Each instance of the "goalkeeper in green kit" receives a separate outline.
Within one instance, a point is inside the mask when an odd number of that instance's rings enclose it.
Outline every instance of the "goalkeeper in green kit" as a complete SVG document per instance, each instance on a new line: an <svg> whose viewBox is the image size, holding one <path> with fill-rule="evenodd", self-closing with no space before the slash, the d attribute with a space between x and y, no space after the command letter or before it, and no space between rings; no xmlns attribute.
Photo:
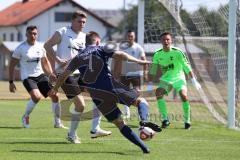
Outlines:
<svg viewBox="0 0 240 160"><path fill-rule="evenodd" d="M186 81L185 74L190 76L192 82L196 89L198 90L202 87L195 78L190 65L184 53L178 48L172 46L172 37L170 32L164 32L160 37L163 48L156 51L153 58L153 63L149 72L149 83L147 87L147 91L152 89L152 78L158 74L156 73L160 70L161 73L160 80L158 87L155 92L157 100L158 108L161 113L162 117L162 128L168 127L170 123L168 117L167 109L165 100L162 98L166 95L172 90L170 89L175 89L180 96L182 101L182 105L184 114L184 128L189 130L191 126L190 117L190 106L188 98L187 93Z"/></svg>

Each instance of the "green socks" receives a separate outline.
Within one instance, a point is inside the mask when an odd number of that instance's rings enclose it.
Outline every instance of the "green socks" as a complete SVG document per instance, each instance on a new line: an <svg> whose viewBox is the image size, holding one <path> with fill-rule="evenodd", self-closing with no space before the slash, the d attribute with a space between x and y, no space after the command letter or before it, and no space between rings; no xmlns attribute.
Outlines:
<svg viewBox="0 0 240 160"><path fill-rule="evenodd" d="M183 102L182 104L184 115L184 122L186 123L190 123L190 106L189 101L185 101L187 102Z"/></svg>
<svg viewBox="0 0 240 160"><path fill-rule="evenodd" d="M161 113L163 121L164 120L168 120L168 115L166 105L166 103L164 99L159 99L157 100L159 112ZM182 104L184 116L184 122L186 123L190 123L190 106L189 101L185 101L187 102L183 102Z"/></svg>
<svg viewBox="0 0 240 160"><path fill-rule="evenodd" d="M159 112L161 113L163 121L164 120L168 120L168 115L166 105L166 103L164 99L159 99L157 100Z"/></svg>

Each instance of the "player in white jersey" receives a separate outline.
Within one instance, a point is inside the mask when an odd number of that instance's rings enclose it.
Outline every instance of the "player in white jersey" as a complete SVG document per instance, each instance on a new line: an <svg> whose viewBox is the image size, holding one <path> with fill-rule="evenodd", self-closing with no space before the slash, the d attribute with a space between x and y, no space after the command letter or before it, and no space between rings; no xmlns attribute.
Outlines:
<svg viewBox="0 0 240 160"><path fill-rule="evenodd" d="M27 104L25 113L22 118L22 123L25 128L30 128L29 121L29 116L32 111L43 95L46 98L48 95L49 89L50 91L52 87L49 81L48 75L49 77L52 73L52 69L50 64L46 56L46 52L42 44L36 41L38 32L36 26L28 26L26 30L26 34L27 40L23 42L17 47L12 55L9 68L9 88L10 92L16 92L16 87L13 81L14 79L14 69L16 65L20 62L21 79L25 88L28 92L31 98ZM57 95L50 96L52 103L52 107L54 114L54 128L63 128L60 118L60 109L59 100Z"/></svg>
<svg viewBox="0 0 240 160"><path fill-rule="evenodd" d="M123 84L129 87L131 87L131 86L136 89L139 90L141 89L142 80L143 76L146 81L147 77L147 66L145 65L143 66L132 62L126 61L115 61L114 65L114 69L113 73L116 78L120 80ZM135 42L135 32L131 30L130 29L127 33L127 40L128 44L126 47L122 48L121 49L130 55L138 59L145 60L146 60L146 58L145 53L143 49L139 44ZM130 111L129 106L124 105L124 117L128 119L130 118Z"/></svg>
<svg viewBox="0 0 240 160"><path fill-rule="evenodd" d="M82 31L85 25L87 18L86 13L79 11L73 12L71 26L61 28L55 32L51 38L46 42L44 46L47 51L47 53L55 63L56 61L55 70L56 74L60 74L66 67L68 63L73 58L85 47L85 40L86 34ZM73 143L81 143L76 133L77 128L79 123L80 115L84 109L85 103L82 95L80 95L81 91L78 86L78 81L81 80L79 76L79 71L77 71L72 74L74 75L69 76L62 87L62 88L69 100L73 99L75 106L75 111L72 113L71 124L67 139ZM99 111L96 106L94 106L93 115L99 115L94 117L92 121L91 138L96 138L100 136L106 136L111 134L111 132L103 130L99 127L101 117ZM52 46L57 45L57 50L55 54Z"/></svg>

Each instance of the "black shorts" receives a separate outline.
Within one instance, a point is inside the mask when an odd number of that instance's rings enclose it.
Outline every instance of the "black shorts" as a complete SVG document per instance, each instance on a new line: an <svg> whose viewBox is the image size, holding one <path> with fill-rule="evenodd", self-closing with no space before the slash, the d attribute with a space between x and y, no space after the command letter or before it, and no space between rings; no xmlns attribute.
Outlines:
<svg viewBox="0 0 240 160"><path fill-rule="evenodd" d="M79 79L80 75L78 74L74 74L76 75L72 75L67 78L64 83L61 87L63 90L65 94L68 99L71 99L78 95L82 92L78 84L78 82L80 78Z"/></svg>
<svg viewBox="0 0 240 160"><path fill-rule="evenodd" d="M23 84L27 91L29 92L33 90L34 89L39 89L39 90L41 93L45 98L49 96L48 95L47 93L51 90L53 86L49 83L49 78L44 74L39 75L41 76L35 77L28 77L28 78L23 80Z"/></svg>
<svg viewBox="0 0 240 160"><path fill-rule="evenodd" d="M107 90L92 88L87 88L88 92L89 92L91 97L93 101L104 116L110 121L112 121L120 117L121 116L121 112L117 106L117 103L123 104L128 106L132 105L139 96L139 94L135 89L131 89L128 87L117 81L113 79L111 79L111 89Z"/></svg>
<svg viewBox="0 0 240 160"><path fill-rule="evenodd" d="M138 88L136 87L140 88L141 86L141 76L122 76L120 77L121 83L122 83L127 86L130 87L130 84L132 84L133 88Z"/></svg>

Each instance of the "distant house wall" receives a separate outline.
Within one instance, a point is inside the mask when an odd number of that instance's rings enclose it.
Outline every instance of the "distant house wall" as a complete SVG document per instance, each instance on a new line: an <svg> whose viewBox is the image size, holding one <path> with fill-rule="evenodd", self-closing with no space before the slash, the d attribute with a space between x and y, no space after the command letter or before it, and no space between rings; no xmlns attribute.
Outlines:
<svg viewBox="0 0 240 160"><path fill-rule="evenodd" d="M0 80L8 80L9 74L9 69L10 57L12 53L12 52L7 49L3 44L0 44ZM16 68L15 71L14 76L15 74L15 79L18 80L20 80L20 75L19 68Z"/></svg>
<svg viewBox="0 0 240 160"><path fill-rule="evenodd" d="M39 31L39 35L38 40L43 42L45 41L58 29L65 26L70 26L70 22L56 22L55 19L55 12L66 12L71 13L77 10L79 10L79 7L75 6L73 6L71 2L65 1L54 7L35 17L27 22L27 23L19 25L15 27L10 26L8 27L0 27L0 39L4 41L17 41L21 41L26 39L25 34L26 27L29 25L35 25L37 26ZM102 22L91 15L87 15L88 17L86 25L83 32L94 31L98 32L101 37L106 37L109 28ZM18 35L19 33L23 37L19 40ZM13 40L11 39L11 35L15 36L14 37ZM4 33L6 37L4 40Z"/></svg>
<svg viewBox="0 0 240 160"><path fill-rule="evenodd" d="M24 36L23 33L24 33L22 29L22 26L17 26L15 27L0 27L0 40L5 41L18 41L18 34L22 34L22 36Z"/></svg>

